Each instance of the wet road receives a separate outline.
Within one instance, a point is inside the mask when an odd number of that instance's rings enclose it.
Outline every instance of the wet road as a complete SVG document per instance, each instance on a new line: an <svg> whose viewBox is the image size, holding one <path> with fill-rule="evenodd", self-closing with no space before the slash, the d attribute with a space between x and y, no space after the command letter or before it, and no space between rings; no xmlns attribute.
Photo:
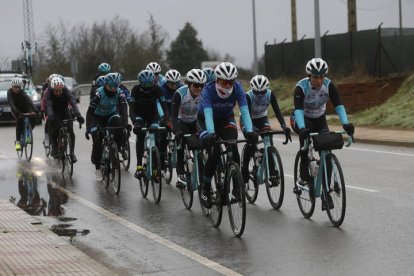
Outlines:
<svg viewBox="0 0 414 276"><path fill-rule="evenodd" d="M207 218L203 217L196 197L192 211L185 210L178 190L173 186L164 186L160 205L155 205L150 191L148 199L143 199L132 171L136 161L133 155L130 172L123 172L120 195L113 195L104 188L102 184L95 181L94 168L90 161L91 142L85 139L82 131L75 127L77 138L76 153L79 161L75 165L73 180L64 181L60 176L57 167L53 160L45 158L41 142L43 138L43 124L34 130L35 141L34 156L30 164L19 161L13 148L14 125L0 125L0 171L0 198L15 198L14 202L39 216L44 224L70 236L75 234L74 229L80 232L74 237L73 244L95 259L121 275L133 275L147 273L155 273L161 275L204 275L227 274L260 275L278 274L283 275L317 275L324 274L347 275L354 274L405 275L414 274L413 226L414 198L413 178L414 149L356 144L338 153L345 176L347 187L347 213L343 224L340 229L332 227L325 213L321 212L319 200L311 220L304 219L300 213L294 196L291 191L293 186L293 161L299 145L295 142L284 147L278 139L276 144L281 154L285 171L285 200L280 211L271 210L264 187L260 186L259 196L255 205L248 204L246 229L242 239L234 238L225 211L220 229L213 228ZM86 110L86 98L82 97L81 109L84 115ZM136 143L130 142L133 149ZM73 229L66 232L61 229Z"/></svg>

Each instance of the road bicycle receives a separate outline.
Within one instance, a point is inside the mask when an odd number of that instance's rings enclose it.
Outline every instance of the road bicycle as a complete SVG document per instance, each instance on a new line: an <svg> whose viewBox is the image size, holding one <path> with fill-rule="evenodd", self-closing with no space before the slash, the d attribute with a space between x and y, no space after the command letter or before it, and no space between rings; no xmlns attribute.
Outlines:
<svg viewBox="0 0 414 276"><path fill-rule="evenodd" d="M30 162L32 157L33 149L33 134L31 125L30 120L30 118L36 116L34 113L22 113L23 119L23 131L20 140L20 146L21 146L20 150L16 150L17 152L18 157L22 157L24 151L26 161Z"/></svg>
<svg viewBox="0 0 414 276"><path fill-rule="evenodd" d="M184 134L182 142L178 147L184 147L184 169L186 177L186 187L180 190L181 195L185 208L189 210L192 208L193 200L193 195L194 191L198 191L199 199L203 214L208 215L208 210L203 206L201 198L201 184L203 175L204 163L204 156L201 143L198 139L198 134Z"/></svg>
<svg viewBox="0 0 414 276"><path fill-rule="evenodd" d="M117 144L114 138L113 130L119 129L123 129L125 126L117 126L113 127L98 127L99 134L104 133L103 144L103 148L101 160L101 170L106 189L110 188L115 194L119 194L121 185L121 165L118 148ZM95 129L92 130L95 131Z"/></svg>
<svg viewBox="0 0 414 276"><path fill-rule="evenodd" d="M249 162L249 167L244 169L248 170L248 181L245 183L246 195L247 200L251 203L255 202L257 198L259 189L259 185L265 184L266 189L269 201L271 205L274 209L279 209L282 205L284 197L284 174L282 162L279 152L273 144L273 135L278 134L284 134L284 131L268 131L260 133L262 140L257 143L264 145L260 149L256 146L252 157ZM242 151L242 161L246 156L246 152L248 148L248 144L245 144ZM287 145L288 138L282 143Z"/></svg>
<svg viewBox="0 0 414 276"><path fill-rule="evenodd" d="M69 133L68 128L69 124L75 120L73 119L66 119L61 121L62 125L59 131L57 138L57 158L62 175L64 178L65 176L72 177L73 175L73 142ZM79 128L81 128L81 123L79 123Z"/></svg>
<svg viewBox="0 0 414 276"><path fill-rule="evenodd" d="M166 127L150 127L148 128L142 128L142 131L146 131L146 135L144 141L144 146L143 165L145 173L145 177L139 177L138 179L142 195L145 199L147 197L149 185L149 180L151 183L153 193L153 197L156 204L160 202L161 198L162 188L162 172L160 155L159 150L155 142L155 133L160 131L164 131Z"/></svg>
<svg viewBox="0 0 414 276"><path fill-rule="evenodd" d="M227 141L221 140L215 140L215 146L219 148L219 157L216 171L214 175L214 181L211 182L210 188L210 192L212 207L209 209L208 216L211 223L214 227L219 227L222 219L223 206L227 206L231 229L236 237L241 237L245 229L246 215L246 201L244 185L239 165L233 159L233 154L231 148L239 143L245 142L248 140L231 140ZM201 190L204 191L204 181L201 185Z"/></svg>
<svg viewBox="0 0 414 276"><path fill-rule="evenodd" d="M345 218L346 206L346 190L344 178L341 166L337 157L332 151L343 147L344 143L342 134L347 133L344 131L338 131L336 132L331 132L311 133L305 140L304 146L299 150L296 156L294 166L294 192L296 196L300 211L305 218L310 218L313 214L315 207L315 199L321 196L322 204L322 211L326 210L330 222L336 227L340 226ZM307 157L309 161L308 169L311 176L311 183L308 185L304 185L300 178L300 167L301 151L308 151ZM353 137L349 135L346 147L352 145ZM319 160L314 157L314 151L319 151ZM313 140L312 144L311 136Z"/></svg>
<svg viewBox="0 0 414 276"><path fill-rule="evenodd" d="M164 160L165 164L165 180L167 184L170 184L172 179L173 173L173 169L176 168L177 158L177 147L176 143L175 138L173 138L171 133L169 130L167 133L167 146L166 159Z"/></svg>

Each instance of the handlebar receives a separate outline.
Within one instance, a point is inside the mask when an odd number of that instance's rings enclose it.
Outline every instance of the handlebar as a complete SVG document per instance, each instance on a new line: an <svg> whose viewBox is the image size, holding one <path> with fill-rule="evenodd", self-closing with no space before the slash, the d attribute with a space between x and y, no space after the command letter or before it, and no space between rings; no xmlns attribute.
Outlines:
<svg viewBox="0 0 414 276"><path fill-rule="evenodd" d="M309 142L310 137L319 135L327 132L311 132L313 133L309 133L309 134L305 140L304 142L304 146L299 150L304 151L308 150ZM354 140L354 137L348 135L347 142L345 145L345 147L350 147ZM346 134L346 131L342 130L338 130L340 131L334 131L334 133L342 134Z"/></svg>
<svg viewBox="0 0 414 276"><path fill-rule="evenodd" d="M284 131L262 131L264 132L259 132L259 135L263 136L267 136L277 134L285 134ZM285 146L288 142L288 137L286 137L284 142L283 143Z"/></svg>
<svg viewBox="0 0 414 276"><path fill-rule="evenodd" d="M72 122L76 120L77 119L65 119L61 121L63 122L62 123L65 125L66 125L70 122ZM79 129L83 128L82 127L82 124L79 122Z"/></svg>

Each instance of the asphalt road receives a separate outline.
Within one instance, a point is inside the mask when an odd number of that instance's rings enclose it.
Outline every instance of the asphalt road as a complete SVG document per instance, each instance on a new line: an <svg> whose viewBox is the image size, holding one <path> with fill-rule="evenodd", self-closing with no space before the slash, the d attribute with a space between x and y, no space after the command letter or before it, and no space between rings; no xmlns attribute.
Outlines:
<svg viewBox="0 0 414 276"><path fill-rule="evenodd" d="M14 125L0 125L0 198L22 200L22 189L19 194L18 176L23 172L32 172L37 180L37 190L48 206L39 217L44 224L51 228L58 226L62 229L77 229L79 233L73 240L73 244L120 275L134 275L148 273L160 275L213 275L218 274L277 275L414 275L414 232L414 193L413 178L414 148L393 147L362 144L355 144L350 148L337 152L344 173L347 186L347 211L344 223L340 228L332 227L318 200L313 218L309 220L302 217L293 194L293 169L294 157L299 147L297 142L284 146L281 139L276 139L276 144L281 154L285 172L285 198L282 208L277 212L270 207L264 187L260 186L259 197L255 205L248 204L246 231L241 239L233 237L225 211L221 226L217 229L211 226L207 218L203 216L196 196L192 211L185 210L179 192L174 186L165 185L160 205L154 204L150 193L147 199L142 199L138 183L133 176L133 168L136 163L134 153L130 172L122 172L122 185L120 195L115 195L107 191L102 184L95 181L94 168L90 161L91 142L84 138L84 129L74 128L77 136L76 153L79 161L75 164L74 179L65 181L60 177L57 167L53 160L45 157L41 142L43 138L43 126L37 126L34 131L35 143L34 156L30 164L17 158L13 145L15 129ZM82 97L80 107L84 115L87 107L87 97ZM131 142L132 147L134 152L135 142Z"/></svg>

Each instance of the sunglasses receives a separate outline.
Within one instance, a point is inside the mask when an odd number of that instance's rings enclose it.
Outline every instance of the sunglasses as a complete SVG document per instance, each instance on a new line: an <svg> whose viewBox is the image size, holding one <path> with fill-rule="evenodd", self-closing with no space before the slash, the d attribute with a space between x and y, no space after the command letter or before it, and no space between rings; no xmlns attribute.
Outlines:
<svg viewBox="0 0 414 276"><path fill-rule="evenodd" d="M140 84L143 86L141 87L148 88L149 88L153 86L154 84L151 82L147 82L149 83L144 83Z"/></svg>
<svg viewBox="0 0 414 276"><path fill-rule="evenodd" d="M204 85L202 84L196 83L194 83L192 84L194 88L203 88Z"/></svg>
<svg viewBox="0 0 414 276"><path fill-rule="evenodd" d="M177 86L178 84L178 82L167 82L168 85L173 86Z"/></svg>
<svg viewBox="0 0 414 276"><path fill-rule="evenodd" d="M62 92L62 91L61 87L60 89L53 89L53 92Z"/></svg>
<svg viewBox="0 0 414 276"><path fill-rule="evenodd" d="M220 79L218 80L220 84L220 85L225 86L229 85L232 86L234 85L234 80L226 80Z"/></svg>
<svg viewBox="0 0 414 276"><path fill-rule="evenodd" d="M108 83L107 87L111 90L115 90L119 87L118 86L114 85L109 85Z"/></svg>
<svg viewBox="0 0 414 276"><path fill-rule="evenodd" d="M22 88L19 86L13 85L12 88Z"/></svg>

